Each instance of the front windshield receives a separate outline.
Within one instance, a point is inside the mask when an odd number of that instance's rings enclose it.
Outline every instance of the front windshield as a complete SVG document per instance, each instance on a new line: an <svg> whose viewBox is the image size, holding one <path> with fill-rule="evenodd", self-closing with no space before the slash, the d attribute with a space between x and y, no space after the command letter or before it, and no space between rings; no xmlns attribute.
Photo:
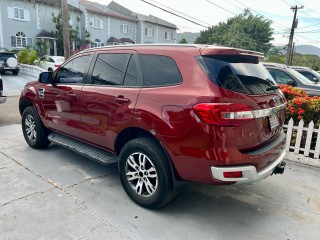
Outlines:
<svg viewBox="0 0 320 240"><path fill-rule="evenodd" d="M290 68L287 68L287 69L291 74L297 78L303 83L309 85L314 85L314 82L310 80L295 70Z"/></svg>

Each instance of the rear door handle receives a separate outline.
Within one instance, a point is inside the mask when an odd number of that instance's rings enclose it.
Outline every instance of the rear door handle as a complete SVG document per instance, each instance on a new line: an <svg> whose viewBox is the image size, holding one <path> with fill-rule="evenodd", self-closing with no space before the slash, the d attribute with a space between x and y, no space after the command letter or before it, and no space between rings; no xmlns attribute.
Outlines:
<svg viewBox="0 0 320 240"><path fill-rule="evenodd" d="M127 98L123 98L125 97L121 95L119 96L116 98L115 97L115 101L119 104L121 104L129 102L129 99Z"/></svg>
<svg viewBox="0 0 320 240"><path fill-rule="evenodd" d="M78 95L72 92L71 92L66 95L70 98L76 98L77 96Z"/></svg>

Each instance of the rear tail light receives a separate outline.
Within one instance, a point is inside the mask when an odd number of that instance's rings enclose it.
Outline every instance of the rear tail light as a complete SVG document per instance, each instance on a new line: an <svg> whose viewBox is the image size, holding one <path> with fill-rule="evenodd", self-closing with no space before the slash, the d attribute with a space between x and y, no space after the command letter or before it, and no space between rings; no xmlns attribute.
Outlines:
<svg viewBox="0 0 320 240"><path fill-rule="evenodd" d="M223 176L226 178L239 178L243 177L242 172L240 171L237 171L233 172L223 172Z"/></svg>
<svg viewBox="0 0 320 240"><path fill-rule="evenodd" d="M244 104L222 103L201 103L194 106L193 109L197 116L204 122L211 125L225 126L229 126L234 127L242 125L250 121L254 118L253 114L250 108Z"/></svg>

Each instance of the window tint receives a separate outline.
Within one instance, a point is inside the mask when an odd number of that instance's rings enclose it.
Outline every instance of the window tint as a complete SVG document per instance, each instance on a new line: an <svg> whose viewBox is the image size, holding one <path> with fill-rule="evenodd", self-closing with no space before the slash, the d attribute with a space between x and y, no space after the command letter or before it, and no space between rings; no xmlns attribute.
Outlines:
<svg viewBox="0 0 320 240"><path fill-rule="evenodd" d="M84 72L89 61L90 56L88 55L84 55L86 56L81 56L76 58L72 60L62 67L61 68L57 73L55 78L55 82L58 83L81 83L83 79L84 73Z"/></svg>
<svg viewBox="0 0 320 240"><path fill-rule="evenodd" d="M179 70L175 62L172 58L164 56L154 55L140 55L141 67L143 75L144 82L144 86L164 86L178 84L182 82L182 78L180 74Z"/></svg>
<svg viewBox="0 0 320 240"><path fill-rule="evenodd" d="M128 65L126 73L124 82L124 86L136 86L138 78L136 65L134 56L132 54L130 60L130 61Z"/></svg>
<svg viewBox="0 0 320 240"><path fill-rule="evenodd" d="M98 56L93 70L91 82L92 84L103 85L121 85L123 80L125 68L129 55L130 54L99 54Z"/></svg>
<svg viewBox="0 0 320 240"><path fill-rule="evenodd" d="M280 84L287 84L287 83L289 79L293 80L288 74L283 71L275 69L268 69L268 70L276 82Z"/></svg>
<svg viewBox="0 0 320 240"><path fill-rule="evenodd" d="M313 80L313 78L316 77L311 74L311 73L303 71L298 71L298 72L310 80L314 81Z"/></svg>
<svg viewBox="0 0 320 240"><path fill-rule="evenodd" d="M229 90L246 94L250 95L261 94L267 94L275 90L269 87L276 85L276 84L272 77L266 69L265 67L260 64L257 59L253 57L234 55L214 55L208 56L196 57L197 62L208 76L211 81L215 84L221 87Z"/></svg>

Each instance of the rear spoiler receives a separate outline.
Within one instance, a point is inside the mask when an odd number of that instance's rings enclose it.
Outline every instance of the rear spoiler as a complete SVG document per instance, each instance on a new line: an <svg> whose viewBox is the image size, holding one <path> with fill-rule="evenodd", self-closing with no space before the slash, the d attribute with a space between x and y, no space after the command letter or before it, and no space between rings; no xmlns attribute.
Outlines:
<svg viewBox="0 0 320 240"><path fill-rule="evenodd" d="M241 55L251 57L255 57L261 60L265 59L265 57L263 53L255 51L241 49L235 48L222 47L218 47L214 46L215 47L210 47L200 48L200 54L203 55Z"/></svg>

